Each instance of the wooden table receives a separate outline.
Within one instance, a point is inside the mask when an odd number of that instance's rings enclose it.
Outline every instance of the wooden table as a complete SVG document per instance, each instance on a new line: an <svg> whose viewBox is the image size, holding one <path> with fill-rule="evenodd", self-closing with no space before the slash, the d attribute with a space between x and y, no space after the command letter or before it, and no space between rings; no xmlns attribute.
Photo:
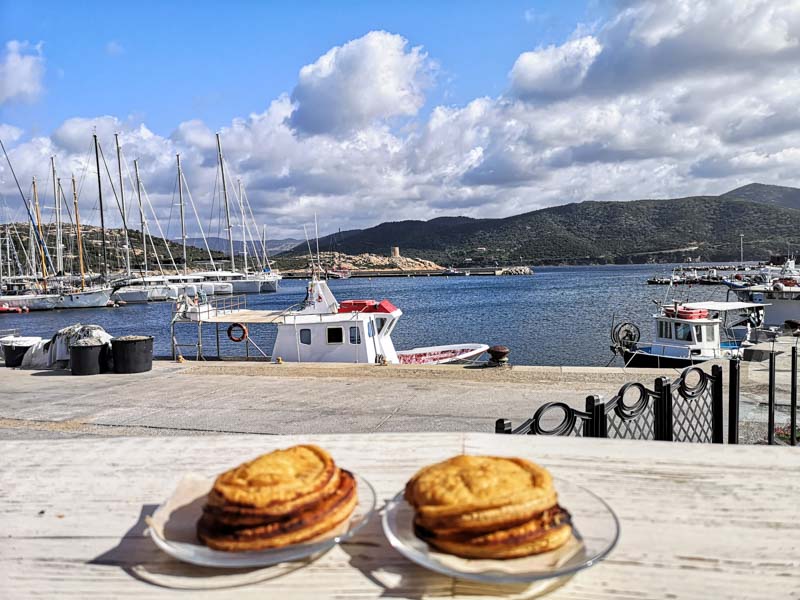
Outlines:
<svg viewBox="0 0 800 600"><path fill-rule="evenodd" d="M270 579L240 587L190 592L157 586L144 580L169 584L182 574L190 586L228 585L214 578L215 573L180 564L161 553L144 533L144 521L185 472L215 473L268 450L312 440L331 451L338 463L359 473L374 484L381 502L393 496L420 466L463 452L517 455L536 459L558 476L581 483L606 499L619 515L622 529L620 543L607 560L575 576L547 597L552 599L647 598L800 598L800 453L797 449L759 446L722 446L477 434L388 434L272 437L252 436L124 438L0 442L0 598L67 597L309 598L525 597L525 588L499 588L458 581L419 568L396 553L383 537L378 517L350 542L301 567L261 575Z"/></svg>

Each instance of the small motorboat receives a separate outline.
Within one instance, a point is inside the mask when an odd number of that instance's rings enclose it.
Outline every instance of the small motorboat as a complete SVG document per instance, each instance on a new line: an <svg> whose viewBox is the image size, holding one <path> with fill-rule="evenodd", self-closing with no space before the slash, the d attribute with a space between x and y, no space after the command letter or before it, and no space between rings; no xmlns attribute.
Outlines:
<svg viewBox="0 0 800 600"><path fill-rule="evenodd" d="M489 347L484 344L458 344L454 345L449 345L417 348L410 350L398 351L397 354L400 364L415 364L419 365L432 364L442 364L464 362L476 359L482 355Z"/></svg>
<svg viewBox="0 0 800 600"><path fill-rule="evenodd" d="M626 367L645 368L681 368L714 359L741 357L743 349L752 344L764 322L765 304L745 302L709 302L661 304L654 317L654 337L651 343L640 342L640 329L634 323L623 322L613 325L611 335L611 351L622 356Z"/></svg>

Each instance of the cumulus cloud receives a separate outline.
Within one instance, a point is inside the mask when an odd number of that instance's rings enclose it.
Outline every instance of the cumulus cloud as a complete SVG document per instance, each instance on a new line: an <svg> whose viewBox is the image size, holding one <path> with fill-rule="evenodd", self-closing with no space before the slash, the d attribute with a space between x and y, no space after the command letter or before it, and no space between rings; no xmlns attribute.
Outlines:
<svg viewBox="0 0 800 600"><path fill-rule="evenodd" d="M12 101L27 102L35 101L42 92L42 80L44 72L44 60L41 43L33 45L26 41L10 40L5 44L5 51L0 59L0 104Z"/></svg>
<svg viewBox="0 0 800 600"><path fill-rule="evenodd" d="M400 36L378 31L336 47L300 71L295 89L273 100L265 109L235 120L221 130L230 181L242 178L258 221L269 224L275 236L302 234L302 225L318 214L324 230L370 226L382 221L461 214L478 217L504 216L567 202L717 194L752 181L800 186L800 3L789 0L638 0L624 2L606 22L576 27L575 33L558 45L530 49L502 69L509 72L508 90L497 97L480 97L458 106L433 106L420 117L433 64L423 51ZM12 158L19 174L46 177L49 155L56 155L60 173L76 172L91 183L94 166L87 156L95 128L110 158L114 132L119 130L125 156L140 159L143 180L162 219L175 227L175 154L180 151L185 174L205 224L212 221L211 234L218 234L219 191L214 130L200 120L181 123L165 138L134 119L105 116L69 119L48 136L30 138L12 129ZM88 203L96 199L95 183L83 187ZM7 198L13 195L6 177L0 188Z"/></svg>
<svg viewBox="0 0 800 600"><path fill-rule="evenodd" d="M511 84L513 92L519 97L529 99L543 98L548 99L566 96L579 88L592 64L603 48L594 36L585 36L565 43L560 46L551 46L531 52L526 52L519 56L511 71Z"/></svg>
<svg viewBox="0 0 800 600"><path fill-rule="evenodd" d="M2 139L5 144L11 144L17 141L21 137L23 133L22 129L9 124L0 123L0 139Z"/></svg>
<svg viewBox="0 0 800 600"><path fill-rule="evenodd" d="M420 47L407 48L408 42L402 36L381 31L373 31L358 39L333 48L312 64L304 66L300 71L298 83L291 95L296 107L290 119L291 125L300 132L308 134L345 133L368 126L377 120L395 116L414 116L424 103L424 88L428 86L431 64Z"/></svg>

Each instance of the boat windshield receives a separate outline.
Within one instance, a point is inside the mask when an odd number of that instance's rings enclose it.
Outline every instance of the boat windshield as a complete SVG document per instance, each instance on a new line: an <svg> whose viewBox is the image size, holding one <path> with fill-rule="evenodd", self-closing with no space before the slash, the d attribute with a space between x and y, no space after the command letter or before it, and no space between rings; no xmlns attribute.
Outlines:
<svg viewBox="0 0 800 600"><path fill-rule="evenodd" d="M683 341L692 341L692 328L691 324L685 323L675 323L675 339Z"/></svg>

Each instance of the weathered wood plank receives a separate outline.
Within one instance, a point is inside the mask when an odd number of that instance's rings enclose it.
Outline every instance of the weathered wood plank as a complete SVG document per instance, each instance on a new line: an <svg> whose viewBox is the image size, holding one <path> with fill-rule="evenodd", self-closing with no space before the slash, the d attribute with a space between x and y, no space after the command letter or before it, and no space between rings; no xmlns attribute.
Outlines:
<svg viewBox="0 0 800 600"><path fill-rule="evenodd" d="M144 535L143 515L151 512L183 474L190 471L212 474L267 450L311 440L329 449L339 463L360 473L375 486L380 503L394 495L420 466L463 452L520 455L542 462L556 475L588 487L609 501L623 523L620 544L608 560L568 581L547 598L583 599L640 598L800 598L800 527L795 506L800 494L800 453L788 448L701 446L697 445L474 434L378 434L318 436L229 436L194 438L144 438L0 442L0 522L4 538L0 548L0 598L170 596L186 592L155 586L144 579L171 585L175 572L187 576L193 585L224 585L207 571L180 564L161 553ZM522 589L478 586L430 573L406 561L387 544L377 518L354 540L295 570L270 569L257 574L258 582L233 589L192 591L192 598L221 598L235 595L245 598L420 598L462 595L470 598L525 595Z"/></svg>

